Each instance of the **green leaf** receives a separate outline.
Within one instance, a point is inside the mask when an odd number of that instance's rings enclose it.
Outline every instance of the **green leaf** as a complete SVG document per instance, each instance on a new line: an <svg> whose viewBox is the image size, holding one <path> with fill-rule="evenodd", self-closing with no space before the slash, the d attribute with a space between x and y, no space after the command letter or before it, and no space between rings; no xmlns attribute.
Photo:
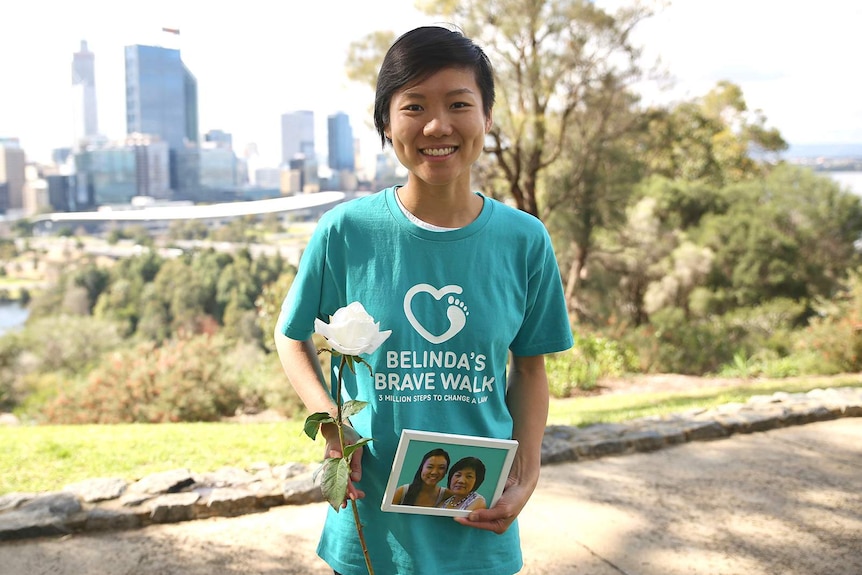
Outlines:
<svg viewBox="0 0 862 575"><path fill-rule="evenodd" d="M303 432L313 440L315 440L321 424L326 423L335 423L335 419L328 413L324 412L318 412L308 416L305 421Z"/></svg>
<svg viewBox="0 0 862 575"><path fill-rule="evenodd" d="M347 419L363 410L367 406L367 402L356 400L349 400L343 403L342 410L342 419Z"/></svg>
<svg viewBox="0 0 862 575"><path fill-rule="evenodd" d="M374 439L371 438L362 438L354 444L349 445L345 447L343 455L346 460L350 462L353 454L357 449L365 445Z"/></svg>
<svg viewBox="0 0 862 575"><path fill-rule="evenodd" d="M349 477L349 464L347 460L343 458L329 458L324 462L322 470L321 490L324 497L335 510L339 510L346 497Z"/></svg>

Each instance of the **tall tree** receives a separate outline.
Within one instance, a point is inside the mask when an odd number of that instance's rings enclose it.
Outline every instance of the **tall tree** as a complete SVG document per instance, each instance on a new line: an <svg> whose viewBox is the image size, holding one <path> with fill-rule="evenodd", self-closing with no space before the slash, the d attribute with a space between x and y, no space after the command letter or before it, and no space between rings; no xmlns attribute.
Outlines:
<svg viewBox="0 0 862 575"><path fill-rule="evenodd" d="M835 182L797 167L781 165L765 179L738 184L727 189L730 209L725 213L707 216L693 237L702 245L711 248L716 256L709 284L715 299L727 307L760 305L768 300L781 297L808 303L818 297L829 299L838 291L848 272L862 262L856 243L862 235L862 203L858 197L841 190Z"/></svg>
<svg viewBox="0 0 862 575"><path fill-rule="evenodd" d="M704 96L665 107L657 107L646 111L645 118L649 128L643 132L643 157L650 173L719 187L763 175L763 167L775 162L778 154L788 146L777 129L766 127L766 115L760 110L750 111L739 86L727 81L721 81Z"/></svg>

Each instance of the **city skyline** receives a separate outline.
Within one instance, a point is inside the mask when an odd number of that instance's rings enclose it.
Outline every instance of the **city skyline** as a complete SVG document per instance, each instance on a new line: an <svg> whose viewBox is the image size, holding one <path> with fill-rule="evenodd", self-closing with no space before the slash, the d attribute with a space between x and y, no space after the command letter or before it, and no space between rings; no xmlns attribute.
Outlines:
<svg viewBox="0 0 862 575"><path fill-rule="evenodd" d="M220 130L232 134L239 155L247 144L255 143L265 163L276 166L281 158L281 115L299 110L314 110L317 151L325 153L327 117L341 111L349 116L366 165L381 148L370 124L372 88L349 82L343 72L348 44L373 31L389 29L398 34L418 25L436 23L437 19L420 14L405 0L380 0L372 6L344 1L324 1L308 5L275 5L257 0L234 4L208 6L204 19L197 4L153 0L146 11L130 15L121 3L91 0L68 3L51 0L36 0L8 9L17 17L0 20L0 55L6 88L0 95L0 137L18 137L30 160L48 162L51 149L72 146L74 117L70 65L83 40L95 57L95 79L99 131L111 140L125 137L123 48L137 44L176 47L199 81L200 131ZM824 0L816 6L734 0L682 0L642 24L635 34L649 59L660 56L678 83L671 95L690 98L703 95L722 78L739 84L751 109L763 109L769 126L777 127L791 144L862 142L862 104L847 62L862 50L862 41L853 29L862 18L862 5L838 0ZM179 36L162 32L164 26L181 30ZM620 4L607 0L599 5Z"/></svg>

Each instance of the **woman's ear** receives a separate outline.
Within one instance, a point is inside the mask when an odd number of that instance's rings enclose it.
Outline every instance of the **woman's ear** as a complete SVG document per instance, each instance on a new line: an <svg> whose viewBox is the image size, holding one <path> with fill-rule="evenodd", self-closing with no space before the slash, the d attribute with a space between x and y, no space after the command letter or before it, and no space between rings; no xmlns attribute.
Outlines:
<svg viewBox="0 0 862 575"><path fill-rule="evenodd" d="M485 119L485 134L489 133L493 123L492 118L492 113L490 110L489 112Z"/></svg>

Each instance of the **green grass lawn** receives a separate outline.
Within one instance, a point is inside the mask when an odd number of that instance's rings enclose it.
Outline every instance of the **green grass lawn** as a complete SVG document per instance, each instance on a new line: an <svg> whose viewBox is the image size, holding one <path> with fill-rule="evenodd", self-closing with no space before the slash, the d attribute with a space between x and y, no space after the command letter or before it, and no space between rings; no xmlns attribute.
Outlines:
<svg viewBox="0 0 862 575"><path fill-rule="evenodd" d="M0 492L56 490L67 484L94 477L122 477L130 481L155 472L185 467L195 472L211 471L225 466L246 467L259 461L275 465L290 462L310 462L319 460L324 445L319 441L313 442L302 434L302 421L247 424L226 423L150 424L0 427Z"/></svg>
<svg viewBox="0 0 862 575"><path fill-rule="evenodd" d="M313 442L302 434L302 420L276 423L215 423L0 427L0 493L58 490L67 484L94 477L121 477L131 481L151 473L179 468L187 468L194 472L212 471L225 466L246 467L259 461L275 465L291 462L313 463L321 460L322 440ZM653 415L659 415L745 400L754 395L770 394L776 391L803 392L820 387L862 386L861 376L752 382L738 387L704 388L683 392L647 394L626 394L551 400L549 424L586 425L603 422L617 422Z"/></svg>
<svg viewBox="0 0 862 575"><path fill-rule="evenodd" d="M685 391L639 394L600 395L593 397L552 400L550 405L549 424L582 426L598 423L611 423L651 416L658 416L700 408L709 408L732 402L744 402L755 395L769 395L776 392L803 393L814 389L831 387L862 386L862 375L843 375L845 376L799 378L775 380L752 381L740 386L724 387L707 387Z"/></svg>

